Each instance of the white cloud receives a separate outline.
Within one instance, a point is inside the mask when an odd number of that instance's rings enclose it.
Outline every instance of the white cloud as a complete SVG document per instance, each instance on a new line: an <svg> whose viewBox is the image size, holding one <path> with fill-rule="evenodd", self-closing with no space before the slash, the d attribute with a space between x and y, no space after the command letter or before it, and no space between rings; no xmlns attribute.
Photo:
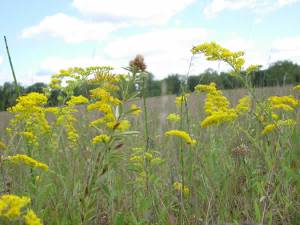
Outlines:
<svg viewBox="0 0 300 225"><path fill-rule="evenodd" d="M284 6L290 4L295 3L299 0L279 0L277 1L279 6Z"/></svg>
<svg viewBox="0 0 300 225"><path fill-rule="evenodd" d="M271 58L272 56L272 61L288 59L289 60L300 63L300 36L298 37L288 37L277 39L272 42L272 53Z"/></svg>
<svg viewBox="0 0 300 225"><path fill-rule="evenodd" d="M256 13L263 14L267 13L288 5L298 2L300 0L211 0L209 4L204 8L204 15L207 17L213 17L217 15L219 13L226 10L230 10L249 9L255 11Z"/></svg>
<svg viewBox="0 0 300 225"><path fill-rule="evenodd" d="M4 57L0 56L0 66L3 62L3 58Z"/></svg>
<svg viewBox="0 0 300 225"><path fill-rule="evenodd" d="M158 79L166 76L171 73L186 73L189 61L191 56L190 49L195 45L207 40L208 34L207 30L200 28L169 28L167 29L162 29L149 32L111 41L104 50L110 57L113 61L115 60L125 63L121 66L127 66L129 61L137 54L143 54L147 65L150 72L153 72Z"/></svg>
<svg viewBox="0 0 300 225"><path fill-rule="evenodd" d="M109 65L116 68L115 72L124 72L121 67L126 67L131 59L137 54L143 54L149 71L153 73L157 79L161 79L172 73L186 74L188 68L191 55L190 50L192 46L207 41L212 38L207 30L200 28L171 28L162 30L162 29L131 36L121 39L111 40L107 47L102 51L102 55L98 55L93 58L87 57L79 57L69 58L53 57L45 59L41 64L40 71L50 71L49 75L55 73L62 69L76 66L83 67L97 65ZM241 50L245 51L246 67L250 64L261 64L266 68L269 64L278 60L289 59L300 64L300 59L299 55L300 49L300 37L293 37L278 39L273 41L267 46L261 47L254 41L235 35L225 40L219 40L215 38L218 43L225 47L235 51ZM230 68L224 63L206 61L203 55L196 55L193 61L190 74L198 74L209 68L213 68L219 72L228 70ZM48 82L50 75L42 76L35 73L28 73L28 77L24 81L33 83L39 81Z"/></svg>
<svg viewBox="0 0 300 225"><path fill-rule="evenodd" d="M210 17L212 17L221 12L228 9L233 10L237 10L243 8L252 8L255 6L256 2L256 0L213 0L204 8L204 12L205 16Z"/></svg>
<svg viewBox="0 0 300 225"><path fill-rule="evenodd" d="M79 43L85 41L96 41L105 39L108 35L110 33L120 28L125 26L125 24L114 24L106 22L89 22L79 19L75 17L69 16L62 13L57 13L57 14L50 16L45 17L39 24L28 28L26 28L22 31L21 38L27 38L43 34L48 34L53 37L59 38L63 38L67 43Z"/></svg>
<svg viewBox="0 0 300 225"><path fill-rule="evenodd" d="M62 69L66 69L72 67L85 67L99 65L109 65L113 66L111 61L110 61L99 56L93 58L83 57L64 58L58 57L50 57L43 60L40 67L42 71L48 71L53 73L57 73L58 71Z"/></svg>
<svg viewBox="0 0 300 225"><path fill-rule="evenodd" d="M197 0L122 0L124 1L116 0L73 0L73 6L83 13L96 16L103 19L130 21L135 23L144 24L162 24L166 23L169 19L182 10Z"/></svg>

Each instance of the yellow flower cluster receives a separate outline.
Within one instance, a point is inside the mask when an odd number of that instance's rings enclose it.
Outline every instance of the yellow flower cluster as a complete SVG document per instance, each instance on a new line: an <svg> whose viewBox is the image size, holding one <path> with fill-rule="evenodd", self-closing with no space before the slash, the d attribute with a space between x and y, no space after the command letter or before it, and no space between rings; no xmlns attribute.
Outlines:
<svg viewBox="0 0 300 225"><path fill-rule="evenodd" d="M129 165L132 170L133 167L136 174L136 178L135 181L140 184L144 184L147 178L147 173L148 175L148 179L153 179L153 176L149 176L149 172L146 171L144 166L146 161L149 167L147 168L155 168L155 167L160 165L163 161L159 156L159 152L151 150L147 152L144 151L144 148L133 148L132 151L134 152L129 159Z"/></svg>
<svg viewBox="0 0 300 225"><path fill-rule="evenodd" d="M109 122L107 123L107 127L108 127L115 130L124 131L128 130L130 127L131 126L129 121L127 120L120 120L119 122L117 121Z"/></svg>
<svg viewBox="0 0 300 225"><path fill-rule="evenodd" d="M67 134L68 139L72 145L76 144L78 141L79 136L77 131L75 127L75 123L77 120L74 114L74 113L78 112L78 111L75 106L77 105L84 104L88 103L88 99L83 96L79 95L81 96L73 96L66 102L66 106L60 108L56 107L51 108L47 108L46 111L49 112L53 113L56 117L56 126L58 126L64 128Z"/></svg>
<svg viewBox="0 0 300 225"><path fill-rule="evenodd" d="M116 96L117 92L116 92L121 84L119 82L123 81L123 75L116 75L111 73L112 68L108 67L106 69L104 68L96 73L95 72L94 78L90 81L100 86L90 91L90 92L94 102L88 105L87 108L89 110L96 110L101 112L101 118L95 120L90 123L90 126L100 129L105 133L111 134L112 132L117 131L123 132L129 129L131 124L123 115L127 115L123 111L124 106L122 101ZM93 143L103 142L106 143L111 140L111 137L107 138L102 135L98 135L93 139ZM129 111L126 113L130 113L133 115L137 115L141 113L140 108L136 104L132 104ZM104 130L107 129L107 132Z"/></svg>
<svg viewBox="0 0 300 225"><path fill-rule="evenodd" d="M197 85L195 88L196 91L205 92L207 93L205 104L205 111L207 115L207 117L201 122L201 126L204 128L209 126L211 125L220 124L226 122L231 121L236 119L238 115L236 110L232 108L229 108L230 104L228 100L219 89L218 91L215 83L211 83L208 85ZM245 101L244 99L242 103Z"/></svg>
<svg viewBox="0 0 300 225"><path fill-rule="evenodd" d="M138 116L142 111L136 104L132 104L130 108L131 112L133 115Z"/></svg>
<svg viewBox="0 0 300 225"><path fill-rule="evenodd" d="M42 225L41 221L37 216L33 210L29 209L25 215L23 216L25 224L30 225Z"/></svg>
<svg viewBox="0 0 300 225"><path fill-rule="evenodd" d="M241 51L233 52L221 46L215 42L211 42L209 43L204 43L196 46L191 49L192 53L195 54L203 53L206 57L207 60L212 61L220 61L220 60L226 63L230 66L231 66L233 70L231 73L233 75L239 74L242 70L245 63L245 59L243 57L245 52ZM248 76L254 72L259 70L261 66L259 65L249 65L246 69L245 71Z"/></svg>
<svg viewBox="0 0 300 225"><path fill-rule="evenodd" d="M110 72L114 69L112 67L108 66L104 66L102 67L98 67L97 71L96 69L95 72L94 77L91 81L91 82L96 83L104 83L106 82L112 84L112 83L116 83L118 82L120 78L119 75L116 75Z"/></svg>
<svg viewBox="0 0 300 225"><path fill-rule="evenodd" d="M100 142L104 143L108 143L110 141L110 137L108 135L102 134L100 135L98 135L94 137L92 141L94 145L95 144L100 143Z"/></svg>
<svg viewBox="0 0 300 225"><path fill-rule="evenodd" d="M184 131L178 130L170 130L164 133L166 134L164 135L169 136L176 136L181 138L188 144L196 144L196 140L192 139L188 133Z"/></svg>
<svg viewBox="0 0 300 225"><path fill-rule="evenodd" d="M201 123L201 127L205 128L212 125L219 124L226 122L232 121L236 119L237 117L236 111L234 109L230 109L226 111L221 111L212 113L211 115L206 117Z"/></svg>
<svg viewBox="0 0 300 225"><path fill-rule="evenodd" d="M133 162L138 162L143 160L143 157L142 156L134 155L129 159L129 160Z"/></svg>
<svg viewBox="0 0 300 225"><path fill-rule="evenodd" d="M161 163L162 161L163 160L159 157L154 157L152 153L147 152L145 153L140 153L137 155L132 155L130 159L129 160L129 161L134 162L140 162L140 163L144 161L144 159L145 159L149 160L151 164L156 164L154 165Z"/></svg>
<svg viewBox="0 0 300 225"><path fill-rule="evenodd" d="M50 131L50 127L46 118L46 111L44 106L47 102L47 98L44 94L32 92L24 96L19 97L17 100L17 104L8 110L14 114L14 118L10 122L10 127L7 131L12 131L12 130L16 131L19 135L24 136L29 144L33 145L38 146L38 138L44 138L46 134ZM17 131L18 128L22 129L22 133ZM17 126L21 124L23 126Z"/></svg>
<svg viewBox="0 0 300 225"><path fill-rule="evenodd" d="M17 99L17 104L11 108L10 107L10 112L18 113L21 112L25 112L27 113L32 112L36 112L37 109L41 109L38 107L40 107L46 104L47 102L47 98L44 94L33 92L30 93L24 96L22 96Z"/></svg>
<svg viewBox="0 0 300 225"><path fill-rule="evenodd" d="M230 104L228 100L222 93L219 89L218 91L215 83L211 83L208 85L202 85L200 84L195 87L195 90L201 92L205 92L207 95L205 103L205 110L206 114L212 114L213 112L220 111L226 111L229 107Z"/></svg>
<svg viewBox="0 0 300 225"><path fill-rule="evenodd" d="M239 73L241 71L245 61L243 57L244 56L244 52L240 51L236 52L233 52L225 48L224 48L215 42L210 42L212 43L206 43L198 45L192 48L192 53L195 54L203 53L206 57L207 60L212 61L216 61L221 60L229 64L233 69L235 73Z"/></svg>
<svg viewBox="0 0 300 225"><path fill-rule="evenodd" d="M42 169L46 171L48 170L48 166L47 165L36 160L26 155L18 154L17 154L13 156L8 156L7 159L11 162L17 164L21 162L25 164L33 167Z"/></svg>
<svg viewBox="0 0 300 225"><path fill-rule="evenodd" d="M102 88L97 88L91 91L92 98L93 97L97 99L99 99L94 103L90 104L87 108L89 110L97 110L104 114L105 115L101 118L97 120L92 122L93 125L99 125L105 122L108 127L114 129L117 124L117 120L114 113L113 108L113 107L118 105L122 102L117 98L112 96L109 91L106 90Z"/></svg>
<svg viewBox="0 0 300 225"><path fill-rule="evenodd" d="M240 114L245 114L243 113L249 112L249 111L251 108L251 100L249 96L246 96L240 99L239 100L239 101L236 107L236 111Z"/></svg>
<svg viewBox="0 0 300 225"><path fill-rule="evenodd" d="M293 90L295 90L299 91L300 89L300 84L299 84L295 86L294 85Z"/></svg>
<svg viewBox="0 0 300 225"><path fill-rule="evenodd" d="M174 182L173 186L176 191L181 191L185 194L189 194L190 191L188 187L184 185L183 187L182 183L178 182Z"/></svg>
<svg viewBox="0 0 300 225"><path fill-rule="evenodd" d="M61 84L62 82L57 75L53 75L51 78L51 80L49 84L49 87L52 89L59 89L61 88Z"/></svg>
<svg viewBox="0 0 300 225"><path fill-rule="evenodd" d="M1 196L0 197L0 217L3 217L9 220L22 219L23 219L26 225L42 225L41 220L36 216L35 212L31 209L27 210L26 214L22 215L22 209L27 206L30 202L30 198L26 197L21 197L14 195L3 195Z"/></svg>
<svg viewBox="0 0 300 225"><path fill-rule="evenodd" d="M184 104L184 102L186 102L188 97L191 96L189 94L186 94L176 97L175 101L176 105L176 106L180 107L182 105L180 104Z"/></svg>
<svg viewBox="0 0 300 225"><path fill-rule="evenodd" d="M19 217L21 214L21 209L30 203L30 198L26 197L21 197L14 195L2 195L0 198L0 216L5 217L9 219L13 219Z"/></svg>
<svg viewBox="0 0 300 225"><path fill-rule="evenodd" d="M274 111L276 109L281 109L285 111L292 111L299 105L299 101L294 97L291 95L289 96L272 96L268 98L268 100L270 103Z"/></svg>
<svg viewBox="0 0 300 225"><path fill-rule="evenodd" d="M262 132L262 135L266 135L273 131L274 129L286 126L290 127L295 126L296 123L297 122L291 119L287 119L285 120L279 120L273 123L269 124L265 126Z"/></svg>
<svg viewBox="0 0 300 225"><path fill-rule="evenodd" d="M246 74L249 75L253 73L254 72L258 71L261 67L261 65L249 65L247 69L246 70Z"/></svg>
<svg viewBox="0 0 300 225"><path fill-rule="evenodd" d="M76 105L84 104L88 103L88 99L81 95L79 96L71 96L71 98L67 103L68 106L72 106L72 107Z"/></svg>
<svg viewBox="0 0 300 225"><path fill-rule="evenodd" d="M112 105L118 105L122 102L119 99L113 96L112 96L110 92L103 88L98 88L91 90L91 97L95 98L96 99L101 99L99 100L103 103L109 104L108 103Z"/></svg>
<svg viewBox="0 0 300 225"><path fill-rule="evenodd" d="M167 116L167 120L176 122L180 120L181 119L180 115L179 115L175 113L172 113Z"/></svg>
<svg viewBox="0 0 300 225"><path fill-rule="evenodd" d="M127 120L123 120L119 121L117 120L113 110L113 107L118 105L122 103L121 102L118 98L112 96L109 91L106 90L102 88L98 88L91 91L92 97L99 99L97 102L93 103L88 106L88 110L98 110L104 114L104 116L103 117L92 122L93 127L94 126L99 125L103 123L106 123L107 127L113 129L117 129L123 131L127 130L130 126L130 122ZM138 109L136 106L136 111L138 111Z"/></svg>

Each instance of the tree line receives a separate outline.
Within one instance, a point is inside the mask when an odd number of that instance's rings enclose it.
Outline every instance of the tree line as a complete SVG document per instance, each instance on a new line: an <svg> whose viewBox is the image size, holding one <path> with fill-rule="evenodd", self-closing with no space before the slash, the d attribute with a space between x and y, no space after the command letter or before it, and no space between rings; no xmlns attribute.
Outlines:
<svg viewBox="0 0 300 225"><path fill-rule="evenodd" d="M214 81L220 89L226 89L243 88L244 84L238 77L233 76L228 73L224 72L219 73L212 69L209 69L197 75L189 75L186 80L186 75L178 74L172 74L161 80L155 80L153 74L149 74L147 82L147 97L166 95L178 95L181 90L181 84L184 80L188 90L189 91L193 92L196 85L199 84L208 84ZM300 66L297 64L286 60L284 61L279 61L272 64L266 69L254 72L251 76L252 83L254 87L277 86L283 86L289 84L300 83ZM15 84L7 82L0 86L0 112L15 104L17 96L18 96ZM47 86L45 83L36 83L30 86L26 87L19 84L18 88L21 94L24 94L32 92L38 92L42 93ZM48 102L49 106L54 106L58 104L57 97L59 94L59 90L53 90L50 95ZM88 93L86 90L93 88L88 86L88 84L82 84L87 86L76 88L74 95L82 95L87 97Z"/></svg>

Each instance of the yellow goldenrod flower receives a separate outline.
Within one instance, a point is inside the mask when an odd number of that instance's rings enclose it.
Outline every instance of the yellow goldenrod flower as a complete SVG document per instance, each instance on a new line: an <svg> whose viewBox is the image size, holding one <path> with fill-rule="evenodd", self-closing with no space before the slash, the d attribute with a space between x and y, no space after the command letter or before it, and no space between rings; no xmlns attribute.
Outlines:
<svg viewBox="0 0 300 225"><path fill-rule="evenodd" d="M117 86L111 83L104 83L103 86L104 89L110 91L114 92L119 90L120 88Z"/></svg>
<svg viewBox="0 0 300 225"><path fill-rule="evenodd" d="M19 132L18 134L21 136L25 137L29 139L34 139L34 134L31 132Z"/></svg>
<svg viewBox="0 0 300 225"><path fill-rule="evenodd" d="M26 197L21 197L14 195L4 195L0 196L0 215L9 219L13 219L18 217L21 215L21 211L23 207L30 203L30 198Z"/></svg>
<svg viewBox="0 0 300 225"><path fill-rule="evenodd" d="M18 154L13 156L8 156L7 159L11 162L17 164L21 162L25 164L33 167L42 169L46 171L48 170L48 166L47 165L36 160L26 155Z"/></svg>
<svg viewBox="0 0 300 225"><path fill-rule="evenodd" d="M112 129L116 129L121 131L125 131L129 129L130 127L130 122L127 120L122 120L118 122L111 122L107 123L107 126Z"/></svg>
<svg viewBox="0 0 300 225"><path fill-rule="evenodd" d="M266 125L263 130L262 133L262 135L265 135L271 132L276 128L278 127L289 126L295 126L296 123L297 122L291 119L286 119L288 120L279 120L274 123Z"/></svg>
<svg viewBox="0 0 300 225"><path fill-rule="evenodd" d="M271 115L272 119L277 120L279 119L279 115L275 114L277 113L272 113Z"/></svg>
<svg viewBox="0 0 300 225"><path fill-rule="evenodd" d="M236 111L240 114L245 114L243 113L249 112L249 111L251 107L251 100L249 96L246 96L240 99L239 100L239 101L236 107Z"/></svg>
<svg viewBox="0 0 300 225"><path fill-rule="evenodd" d="M174 182L173 186L176 191L183 191L184 194L188 194L189 192L189 188L186 186L183 187L182 183L178 182Z"/></svg>
<svg viewBox="0 0 300 225"><path fill-rule="evenodd" d="M138 108L136 104L132 104L130 108L130 110L133 112L130 112L134 115L138 116L142 111L139 107Z"/></svg>
<svg viewBox="0 0 300 225"><path fill-rule="evenodd" d="M201 127L205 128L211 125L220 124L226 122L228 122L236 119L237 118L237 114L235 110L231 109L231 110L217 112L213 112L211 115L206 117L201 123Z"/></svg>
<svg viewBox="0 0 300 225"><path fill-rule="evenodd" d="M37 109L34 107L46 105L45 104L47 103L47 98L44 94L33 92L24 96L20 96L17 100L17 104L11 108L10 107L9 111L14 112L20 112L25 111Z"/></svg>
<svg viewBox="0 0 300 225"><path fill-rule="evenodd" d="M298 100L293 96L289 95L291 96L272 96L268 98L269 103L270 102L273 109L281 109L285 111L293 111L299 104Z"/></svg>
<svg viewBox="0 0 300 225"><path fill-rule="evenodd" d="M47 97L43 94L33 92L23 96L20 96L17 100L17 104L9 109L7 110L14 114L14 118L10 122L10 126L9 128L11 132L15 132L27 138L24 140L31 145L38 146L39 144L38 140L45 137L49 132L51 128L48 123L46 116L46 111L44 106L47 102ZM19 132L20 125L22 125L22 132Z"/></svg>
<svg viewBox="0 0 300 225"><path fill-rule="evenodd" d="M187 101L187 98L191 95L187 94L186 94L176 97L175 102L178 107L183 103Z"/></svg>
<svg viewBox="0 0 300 225"><path fill-rule="evenodd" d="M289 105L285 104L276 104L271 107L274 109L281 109L285 111L292 111L295 109Z"/></svg>
<svg viewBox="0 0 300 225"><path fill-rule="evenodd" d="M300 89L300 84L299 84L295 86L294 85L293 90L295 90L299 91Z"/></svg>
<svg viewBox="0 0 300 225"><path fill-rule="evenodd" d="M246 74L249 75L253 73L254 72L259 71L259 70L261 67L261 65L249 65L247 69L246 70Z"/></svg>
<svg viewBox="0 0 300 225"><path fill-rule="evenodd" d="M194 88L198 91L207 93L205 102L205 106L204 106L207 117L200 123L203 128L213 125L215 125L235 120L238 116L238 114L242 115L250 110L251 104L250 96L246 96L240 99L236 108L231 108L230 103L220 90L218 90L215 83L211 83L208 85L198 85Z"/></svg>
<svg viewBox="0 0 300 225"><path fill-rule="evenodd" d="M244 52L240 51L236 52L232 52L229 50L219 45L215 42L210 42L212 43L206 43L196 46L191 50L193 54L196 54L203 53L208 61L217 61L221 60L227 63L232 67L234 71L232 72L236 73L240 73L245 62L244 58L241 56L244 56Z"/></svg>
<svg viewBox="0 0 300 225"><path fill-rule="evenodd" d="M195 85L195 90L200 92L213 93L217 91L216 84L213 82L212 81L209 85L205 85L199 84L196 86Z"/></svg>
<svg viewBox="0 0 300 225"><path fill-rule="evenodd" d="M271 132L277 127L275 123L271 123L273 124L269 124L265 126L262 132L262 135L265 135Z"/></svg>
<svg viewBox="0 0 300 225"><path fill-rule="evenodd" d="M114 69L112 67L106 66L101 66L103 67L98 67L94 77L91 81L91 82L96 83L117 83L120 79L120 75L113 74L110 72Z"/></svg>
<svg viewBox="0 0 300 225"><path fill-rule="evenodd" d="M292 119L288 119L284 120L279 120L277 123L278 126L295 126L296 125L296 121Z"/></svg>
<svg viewBox="0 0 300 225"><path fill-rule="evenodd" d="M67 100L67 105L70 106L76 106L74 105L84 104L88 103L88 99L81 95L79 96L71 96L71 98L68 102Z"/></svg>
<svg viewBox="0 0 300 225"><path fill-rule="evenodd" d="M185 140L187 144L196 144L196 140L192 139L189 134L184 131L178 130L171 130L164 133L166 134L164 135L169 136L177 136Z"/></svg>
<svg viewBox="0 0 300 225"><path fill-rule="evenodd" d="M172 113L167 116L167 120L176 122L180 120L181 119L180 115L179 115L175 113Z"/></svg>
<svg viewBox="0 0 300 225"><path fill-rule="evenodd" d="M37 216L34 211L30 209L31 210L28 210L26 214L23 216L25 224L28 225L42 225L41 221Z"/></svg>
<svg viewBox="0 0 300 225"><path fill-rule="evenodd" d="M51 80L49 86L51 89L59 89L61 88L61 84L62 82L57 76L53 75L51 78Z"/></svg>
<svg viewBox="0 0 300 225"><path fill-rule="evenodd" d="M133 161L142 161L143 160L141 156L133 156L128 160Z"/></svg>
<svg viewBox="0 0 300 225"><path fill-rule="evenodd" d="M117 98L113 97L110 93L110 92L102 88L97 88L90 91L92 97L100 99L102 102L109 103L113 105L118 105L122 102Z"/></svg>
<svg viewBox="0 0 300 225"><path fill-rule="evenodd" d="M105 134L100 134L102 135L98 135L94 137L92 142L94 143L92 144L96 144L101 142L106 143L108 143L110 141L110 137L109 136Z"/></svg>

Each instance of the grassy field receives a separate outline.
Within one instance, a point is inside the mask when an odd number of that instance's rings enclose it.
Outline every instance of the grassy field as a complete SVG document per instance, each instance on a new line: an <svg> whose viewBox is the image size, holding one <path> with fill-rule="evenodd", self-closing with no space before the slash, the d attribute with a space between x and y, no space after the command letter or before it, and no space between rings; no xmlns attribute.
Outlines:
<svg viewBox="0 0 300 225"><path fill-rule="evenodd" d="M254 89L249 85L247 89L219 91L214 84L197 86L195 93L188 95L183 90L180 96L166 96L154 98L145 98L144 88L146 73L135 70L128 76L114 76L105 68L98 68L92 80L99 87L91 91L91 99L87 99L82 96L71 96L75 85L59 86L57 80L63 78L74 79L73 70L66 75L54 77L49 87L61 88L68 95L62 101L61 107L45 107L47 100L47 94L31 93L18 99L18 104L7 112L1 112L1 168L0 224L106 225L178 224L204 225L228 223L235 224L245 223L278 225L282 224L300 224L300 150L299 97L296 90L291 87L279 87ZM131 84L139 84L140 89L135 96L128 92Z"/></svg>

